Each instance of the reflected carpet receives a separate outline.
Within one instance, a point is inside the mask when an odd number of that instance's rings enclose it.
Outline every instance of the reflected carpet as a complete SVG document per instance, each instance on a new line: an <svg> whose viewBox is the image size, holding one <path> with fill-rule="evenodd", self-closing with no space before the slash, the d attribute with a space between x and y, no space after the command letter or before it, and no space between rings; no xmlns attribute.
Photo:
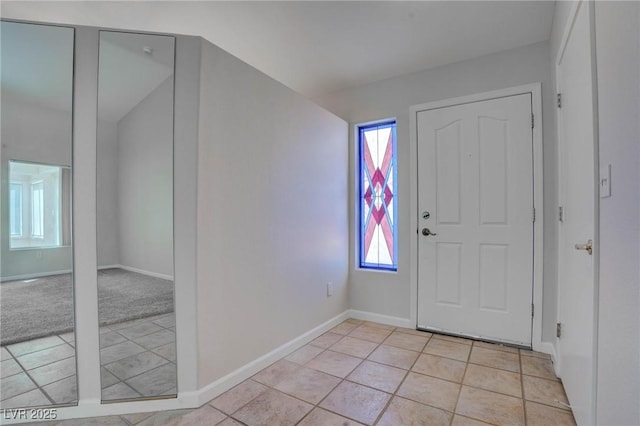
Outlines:
<svg viewBox="0 0 640 426"><path fill-rule="evenodd" d="M73 330L73 291L71 273L23 280L0 283L0 345L6 345L49 335L66 333ZM98 271L99 319L102 326L164 313L173 312L173 302L174 288L172 281L132 272L117 268ZM76 286L85 285L77 281Z"/></svg>

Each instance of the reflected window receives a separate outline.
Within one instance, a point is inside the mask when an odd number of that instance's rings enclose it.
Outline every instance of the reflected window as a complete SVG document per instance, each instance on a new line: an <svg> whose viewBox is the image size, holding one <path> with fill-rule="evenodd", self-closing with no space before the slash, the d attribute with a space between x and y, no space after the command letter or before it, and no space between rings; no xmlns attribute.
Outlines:
<svg viewBox="0 0 640 426"><path fill-rule="evenodd" d="M31 226L31 238L44 238L44 181L40 181L31 184L31 219L32 217Z"/></svg>
<svg viewBox="0 0 640 426"><path fill-rule="evenodd" d="M64 237L65 232L68 228L64 223L70 223L69 213L71 208L64 208L64 200L69 200L70 189L69 168L64 166L9 161L9 178L10 184L9 201L11 240L10 249L18 249L52 247L58 247L68 244L69 238Z"/></svg>
<svg viewBox="0 0 640 426"><path fill-rule="evenodd" d="M9 203L10 207L10 233L11 237L22 237L22 207L23 189L22 184L11 182L10 185L10 199Z"/></svg>

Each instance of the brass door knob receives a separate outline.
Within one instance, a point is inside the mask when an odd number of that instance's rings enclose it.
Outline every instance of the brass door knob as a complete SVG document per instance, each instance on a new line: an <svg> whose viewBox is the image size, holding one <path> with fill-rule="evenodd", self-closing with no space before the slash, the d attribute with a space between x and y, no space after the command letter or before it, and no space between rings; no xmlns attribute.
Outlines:
<svg viewBox="0 0 640 426"><path fill-rule="evenodd" d="M590 238L586 244L575 244L575 249L579 250L583 250L587 251L589 255L592 255L593 247L593 242Z"/></svg>

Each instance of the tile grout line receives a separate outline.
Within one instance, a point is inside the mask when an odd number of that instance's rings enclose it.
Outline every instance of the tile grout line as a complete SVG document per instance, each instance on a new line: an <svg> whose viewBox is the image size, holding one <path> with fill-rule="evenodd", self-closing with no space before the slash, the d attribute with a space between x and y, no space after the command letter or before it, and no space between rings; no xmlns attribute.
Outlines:
<svg viewBox="0 0 640 426"><path fill-rule="evenodd" d="M38 390L50 401L52 406L58 406L73 403L73 401L64 402L57 402L44 387L63 381L75 375L67 376L46 384L42 385L33 377L30 371L45 367L72 358L76 357L75 341L68 341L60 334L54 334L60 340L59 344L55 344L51 346L23 353L17 357L8 345L2 346L10 356L7 360L13 360L20 370L14 374L3 378L3 380L23 372L35 387L35 388L14 395L6 400L26 394L34 390ZM175 313L161 314L161 318L154 319L150 319L140 322L141 319L131 320L140 323L125 327L114 330L107 326L102 326L111 332L115 333L125 339L122 343L129 341L145 349L145 351L130 356L140 355L140 353L149 352L166 361L166 362L158 366L126 379L128 380L168 364L176 365L176 363L157 353L153 350L172 342L165 343L154 348L147 348L137 343L135 339L149 336L153 334L165 331L169 331L175 335L175 331L170 329L164 325L153 322L158 321L168 317ZM49 350L66 345L73 349L74 354L71 356L43 364L28 370L18 358L24 356L36 354L37 353ZM149 333L130 338L118 332L134 326L143 324L153 324L161 329ZM102 389L121 383L125 385L135 392L143 395L119 377L115 376L119 381ZM102 348L105 349L117 345L118 343ZM112 362L117 362L130 357L126 357ZM109 364L101 364L101 369ZM23 342L19 342L11 345L16 345ZM42 339L49 337L45 335Z"/></svg>
<svg viewBox="0 0 640 426"><path fill-rule="evenodd" d="M145 395L141 392L134 388L133 386L126 382L131 379L138 377L149 372L165 366L169 364L169 362L157 366L138 374L125 379L122 379L115 375L113 372L109 371L112 374L117 378L120 380L118 382L108 386L106 387L109 387L119 383L125 383L135 391L141 394L141 396L163 396L161 395Z"/></svg>
<svg viewBox="0 0 640 426"><path fill-rule="evenodd" d="M365 361L374 362L374 361L369 360L369 357L379 349L384 343L388 338L388 337L392 335L395 330L395 327L388 336L384 338L381 342L372 342L377 344L377 346L343 379L343 382L347 381L350 383L355 383L348 380L347 377L353 373L356 369L362 365ZM385 412L393 397L392 394L385 406L373 422L372 425L377 423L381 415ZM384 392L379 389L376 389L372 387L358 383L355 384L379 391ZM339 414L341 417L349 418L349 417ZM329 395L330 393L325 396L325 400ZM353 329L354 332L359 326ZM369 341L364 339L360 339L358 340ZM354 339L359 339L355 337L351 337ZM404 376L406 377L407 372Z"/></svg>
<svg viewBox="0 0 640 426"><path fill-rule="evenodd" d="M471 344L467 345L466 343L455 342L448 339L439 339L436 334L431 333L431 335L425 343L421 351L416 351L419 355L408 370L401 368L400 369L405 370L406 372L401 382L393 393L391 393L391 398L374 423L379 422L382 416L386 411L393 397L403 398L413 402L447 412L452 413L452 421L455 414L455 405L454 407L454 411L449 411L445 409L421 402L413 400L409 398L405 398L397 395L397 392L405 381L409 373L413 372L414 373L446 381L460 386L460 390L458 393L458 400L459 398L463 383L460 383L426 374L418 373L412 370L420 356L420 355L425 354L450 360L459 361L458 359L445 357L439 355L435 355L424 352L424 350L433 337L437 340L447 341L451 343L455 343L469 347L469 353L467 356L467 360L465 363L465 373L466 375L466 370L469 364L470 356L472 349L474 345L474 341L470 339L465 339L471 341ZM376 348L372 350L368 356L359 364L359 366L365 361L367 361L381 365L399 368L399 367L371 360L369 358L375 351L385 344L386 340L395 332L398 331L398 328L391 330L390 334L381 343L373 342L371 343L377 343ZM348 381L370 389L382 392L389 393L379 389L363 384L350 381L347 376L342 381ZM414 350L388 344L387 346L392 346L401 349L410 351ZM514 397L512 395L504 394L500 392L494 392L502 395ZM468 385L471 387L486 391L486 389ZM367 342L372 342L367 340L359 338L353 338ZM325 349L326 350L330 350L333 345ZM408 335L414 335L411 333L404 333ZM509 370L502 370L504 371L513 372ZM492 367L482 366L488 368L494 368ZM353 371L359 367L355 367ZM509 353L506 351L500 351L503 352ZM335 413L345 417L341 414ZM345 337L349 335L350 334L343 336ZM333 413L333 411L328 410L329 411Z"/></svg>
<svg viewBox="0 0 640 426"><path fill-rule="evenodd" d="M426 352L423 352L430 340L434 337L433 332L427 339L427 340L423 346L421 351L413 351L415 350L400 347L389 344L385 345L386 340L395 332L398 331L398 327L392 329L384 329L392 332L381 342L373 342L371 343L377 343L377 346L367 356L359 365L359 366L366 361L382 365L400 369L405 371L404 377L400 382L393 393L390 393L365 384L358 383L348 380L348 376L344 378L343 381L347 381L379 392L383 392L389 394L390 398L385 407L380 413L376 419L373 424L375 424L380 421L381 418L385 413L394 397L405 399L416 403L454 414L455 413L450 412L447 410L407 398L402 397L396 394L402 386L409 374L409 373L413 372L416 374L420 374L413 371L412 370L420 356ZM406 369L376 361L369 359L372 354L383 345L414 352L418 352L418 356L414 361L409 369ZM366 342L372 342L358 337L354 338ZM342 415L344 414L334 413L344 417L349 418L349 417ZM410 333L403 333L409 335L420 336ZM320 407L330 412L335 413L334 412L325 408ZM459 383L451 382L457 385L461 385ZM359 367L355 367L353 371ZM424 376L430 377L434 377L426 375ZM330 351L330 348L326 349ZM472 346L470 345L465 345L466 346ZM358 420L353 419L354 421Z"/></svg>
<svg viewBox="0 0 640 426"><path fill-rule="evenodd" d="M389 393L379 389L366 385L350 381L348 378L350 375L366 361L386 366L388 364L381 363L377 361L373 361L368 358L372 354L378 349L385 344L386 340L395 332L399 330L397 328L389 331L392 332L381 342L371 342L371 341L359 338L353 338L363 341L363 342L376 343L375 348L370 351L366 358L355 357L361 359L360 363L350 371L352 372L343 378L339 376L340 381L329 391L325 397L320 400L317 404L310 404L314 407L302 418L297 422L299 423L309 416L312 411L316 408L322 409L345 418L350 418L342 414L334 412L331 410L326 408L320 407L320 404L341 384L346 381L374 390L382 392ZM374 422L374 424L380 421L382 415L386 412L393 397L397 396L397 392L405 381L408 374L410 372L421 355L425 353L424 349L430 340L432 338L429 338L422 349L422 351L414 351L420 353L416 359L408 370L404 370L405 374L403 379L396 389L391 395L389 401ZM323 350L320 352L305 364L301 364L295 363L301 368L311 368L306 366L311 360L318 356L327 351L336 352L341 354L353 356L354 355L346 354L331 349L332 347L345 337L347 337L352 333L350 332L346 334L341 334L342 338L328 347L322 347L316 346L311 343L309 345ZM522 355L519 351L515 354L518 355L518 359L520 366L519 373L521 380L521 392L524 394L522 387L523 386L522 381L523 373L521 367L521 357ZM279 390L268 385L265 385L265 387L269 388L304 402L308 404L308 402L287 393ZM471 345L466 346L470 346L470 350L465 367L465 372L463 375L463 379L464 381L464 376L469 365L470 355L472 350L475 345L475 341ZM414 350L388 344L387 346L392 346L396 348L407 350ZM501 392L494 392L500 394L507 396L513 397L513 395L505 394ZM502 371L513 372L510 370L505 370L497 368ZM474 386L469 386L477 389L486 390L482 388L477 388ZM452 414L452 420L456 413L454 412L450 414ZM422 405L431 406L428 404L418 403ZM464 384L462 383L455 383L461 386ZM519 398L524 402L526 400L523 398ZM493 368L495 367L482 366L488 368ZM245 405L249 404L253 399L245 404ZM237 420L231 416L227 416L235 420ZM329 374L318 370L312 369L327 374ZM242 407L237 410L234 413L242 409ZM449 359L451 358L443 357L442 358ZM471 417L463 416L462 417L469 418ZM412 333L404 333L409 335ZM355 418L351 420L357 421ZM500 351L503 352L510 352L508 351ZM545 378L539 377L543 380ZM483 349L489 349L488 347ZM458 394L458 400L460 395ZM446 412L448 410L442 410ZM439 356L437 355L431 355L434 356ZM340 334L339 332L335 334ZM433 408L438 408L437 406ZM477 364L481 366L481 364ZM499 349L493 349L498 350ZM287 359L286 358L281 359Z"/></svg>
<svg viewBox="0 0 640 426"><path fill-rule="evenodd" d="M463 374L461 380L460 386L456 400L453 410L453 414L451 417L450 425L452 424L456 414L460 398L460 397L464 383L464 378L465 378L471 356L474 346L474 342L472 342L471 346L468 353Z"/></svg>
<svg viewBox="0 0 640 426"><path fill-rule="evenodd" d="M251 380L264 386L270 389L288 396L308 404L312 405L313 408L295 424L298 424L304 420L315 408L318 408L351 420L353 420L359 423L360 422L356 420L343 415L332 411L319 405L339 386L345 381L346 381L346 377L344 378L327 373L307 366L308 363L322 354L330 350L331 347L350 334L350 332L346 335L342 335L341 339L337 341L325 348L320 346L313 345L313 343L317 338L306 344L322 349L324 349L316 355L311 359L304 364L299 364L292 361L286 361L296 364L299 370L301 368L306 368L315 371L340 379L340 380L317 404L313 404L303 400L295 396L279 390L272 386L253 379L255 375L251 377L246 380ZM255 397L233 412L234 413L227 415L231 418L236 421L240 421L236 418L232 416L241 410L261 395L261 393ZM256 375L265 370L269 368L278 362L287 359L285 357L278 360L266 367L262 370L256 374ZM362 364L366 360L358 357L353 357L361 360L348 375ZM331 330L326 331L323 335L327 333L331 332ZM376 348L382 344L378 342ZM245 382L244 381L239 384L234 387L234 388ZM207 403L211 406L211 400ZM331 352L338 353L340 352L332 351ZM376 343L375 341L370 343ZM347 353L342 355L348 355ZM332 333L335 334L340 334L338 333ZM376 350L374 349L372 352Z"/></svg>
<svg viewBox="0 0 640 426"><path fill-rule="evenodd" d="M22 371L43 395L50 401L52 405L57 405L53 399L44 391L37 382L29 373L19 361L16 357L15 362L24 370ZM14 396L8 399L11 399L21 395L23 395L36 389L32 389ZM19 374L21 373L16 373Z"/></svg>
<svg viewBox="0 0 640 426"><path fill-rule="evenodd" d="M150 349L140 344L135 340L140 338L164 331L169 331L174 334L174 346L175 344L175 332L159 324L153 322L163 318L153 319L147 318L144 322L140 319L132 320L135 324L114 330L107 326L102 326L125 339L125 341L119 342L101 349L106 349L123 343L130 342L144 350L141 352L104 364L101 362L100 366L119 380L115 383L101 388L101 392L110 387L120 384L125 386L142 397L149 396L139 391L126 381L137 377L161 367L168 365L174 365L177 369L177 364ZM166 361L162 364L125 379L122 379L114 374L111 370L107 369L106 366L137 356L146 352L150 353ZM131 338L119 332L132 327L147 324L152 324L162 329L156 330L152 332ZM166 317L175 313L160 314ZM170 344L173 342L168 342L166 344ZM166 391L163 391L159 394L162 394ZM116 400L117 398L111 399Z"/></svg>
<svg viewBox="0 0 640 426"><path fill-rule="evenodd" d="M324 407L320 407L321 403L328 398L331 393L340 385L345 382L353 383L362 386L381 392L385 392L378 389L350 381L346 378L350 375L366 361L367 361L369 356L382 346L384 342L393 332L394 328L389 335L380 342L374 342L365 339L354 337L350 337L353 339L357 339L362 341L376 344L376 347L370 351L366 358L362 358L358 365L351 370L341 381L336 387L326 394L324 398L318 403L317 407L344 418L352 420L358 423L362 423L360 421ZM379 417L385 410L392 398L391 397L379 415L374 421L372 425L376 423ZM363 322L357 326L346 335L344 337L350 336L350 334L358 328L366 323ZM326 349L330 351L330 348Z"/></svg>
<svg viewBox="0 0 640 426"><path fill-rule="evenodd" d="M524 422L524 426L527 426L527 421L526 402L526 398L524 386L524 376L522 360L522 354L520 350L518 350L519 359L520 367L520 378L522 397L523 410Z"/></svg>
<svg viewBox="0 0 640 426"><path fill-rule="evenodd" d="M392 394L387 403L383 409L379 414L376 419L372 424L375 425L379 423L394 399L395 397L402 398L402 397L397 395L397 393L405 382L407 378L412 371L412 369L415 365L422 354L426 346L432 338L433 334L427 338L427 340L422 347L421 351L418 352L418 355L410 367L406 371L402 379ZM381 342L380 346L383 344Z"/></svg>
<svg viewBox="0 0 640 426"><path fill-rule="evenodd" d="M324 410L347 419L351 418L326 408L320 406L336 388L346 382L352 383L370 389L390 395L389 399L372 424L377 424L387 411L394 397L403 398L397 395L398 390L402 387L408 377L409 373L422 374L414 371L413 370L417 362L423 354L458 361L460 361L454 358L442 357L440 355L428 354L423 351L434 336L434 333L428 338L423 346L421 351L417 351L394 345L384 343L396 332L402 332L397 328L389 329L380 327L380 329L386 330L391 332L380 342L372 342L368 340L357 337L351 337L363 342L374 343L376 346L363 358L338 351L331 348L348 336L360 326L369 323L360 323L347 334L335 333L341 336L339 340L326 347L315 346L310 342L306 344L322 350L304 364L300 364L296 362L287 360L289 362L297 365L296 371L305 368L319 372L339 379L335 386L330 389L323 398L322 398L315 404L309 402L288 393L279 390L273 386L269 385L253 380L253 376L241 382L237 385L234 388L250 380L260 384L266 388L290 397L310 405L313 407L295 424L297 424L305 420L316 408ZM347 378L356 370L361 367L365 362L369 362L385 366L397 368L395 365L388 364L381 362L371 360L368 358L383 346L389 346L395 348L416 352L419 354L408 369L400 368L400 369L404 371L404 375L398 386L397 385L394 392L387 392L381 389L351 381ZM328 351L339 354L349 356L360 359L359 360L358 364L353 368L343 377L335 376L332 374L313 368L307 366L312 360ZM472 343L469 345L465 345L470 347L469 352L466 358L465 367L463 374L461 383L457 383L446 379L440 379L460 386L453 412L451 412L451 423L456 414L455 411L459 402L462 386L468 386L463 383L470 364L477 365L487 368L494 368L496 367L485 366L481 364L471 363L470 360L473 349L476 345L475 341L469 339ZM526 400L524 396L524 384L523 379L525 375L522 368L522 360L524 355L518 349L517 356L518 354L520 386L522 395L521 399L523 404L523 411L525 411L525 426L527 425L525 402ZM223 422L227 419L231 419L242 424L245 424L234 418L232 414L234 414L241 410L257 398L259 396L256 396L240 407L231 414L228 415L220 410L220 412L225 415L225 419L222 420ZM260 371L264 371L280 361L286 360L287 356L279 359ZM470 386L470 387L512 397L514 395L505 394L488 390L489 389L478 388L474 386ZM211 404L213 399L202 405L207 405L217 410L218 409ZM415 400L416 403L429 407L433 407L433 406ZM553 381L545 377L531 376L539 379ZM156 415L155 413L137 423L138 424ZM120 417L123 422L127 424L132 424L132 423ZM503 371L512 372L512 370L504 370L501 368L497 368L498 370ZM438 407L434 407L447 413L448 411ZM476 420L478 420L471 417L461 415L463 417ZM151 349L146 349L146 352L151 352L156 353ZM426 374L424 375L428 377L436 377ZM126 340L133 341L125 336ZM407 335L411 335L413 333L404 333ZM359 422L358 420L352 419L353 421ZM164 359L161 355L155 354L157 355ZM556 409L558 407L549 406ZM448 340L446 339L436 339L439 340ZM547 406L545 403L539 403ZM451 342L455 344L459 342ZM490 348L482 348L486 350ZM330 329L327 333L331 332ZM158 368L163 365L154 368ZM408 399L410 401L414 400Z"/></svg>
<svg viewBox="0 0 640 426"><path fill-rule="evenodd" d="M13 396L10 398L5 399L5 401L25 394L34 390L38 390L52 403L49 405L58 406L64 405L75 402L73 401L57 403L44 388L46 386L68 378L73 376L69 376L41 386L32 376L29 371L51 365L57 362L63 361L76 356L76 352L74 346L74 355L68 357L35 367L29 370L27 370L19 360L8 347L4 347L10 354L21 369L22 371L8 377L14 376L23 372L36 387L36 389L31 389ZM47 350L64 345L72 346L58 335L55 335L58 337L65 343L46 348L21 355L21 356L28 355ZM77 401L77 390L76 395L75 401Z"/></svg>
<svg viewBox="0 0 640 426"><path fill-rule="evenodd" d="M296 424L299 424L307 417L317 408L348 419L356 421L356 420L342 415L335 412L329 409L320 406L328 397L333 391L346 381L346 377L358 368L363 363L365 359L362 359L355 368L343 378L339 377L340 381L322 398L318 402L303 418L299 420ZM320 371L314 369L310 367L306 367L307 364L320 355L325 352L330 350L330 348L348 336L356 329L362 324L356 326L346 334L342 335L341 339L336 342L328 347L314 357L302 366L304 367L313 369L315 371ZM380 344L378 343L376 347L371 351L371 353L377 349ZM308 343L313 346L312 342ZM327 333L332 331L330 329ZM331 351L334 352L339 353L341 352ZM370 343L376 343L375 341ZM327 374L329 373L321 372Z"/></svg>
<svg viewBox="0 0 640 426"><path fill-rule="evenodd" d="M406 378L420 356L423 352L391 345L387 345L404 350L410 350L419 354L408 369L399 368L405 371L403 379L394 392L390 393L373 387L348 380L348 376L351 374L366 361L387 366L386 364L373 361L368 358L372 354L379 348L385 344L384 342L398 329L392 329L387 337L380 342L373 342L358 338L354 338L364 342L375 343L376 345L365 358L355 357L361 359L357 366L355 366L347 376L343 377L336 376L307 366L309 362L319 356L323 353L329 351L345 355L354 356L349 354L346 354L330 349L336 344L345 337L348 337L350 333L342 335L341 339L326 348L314 345L311 341L308 345L310 345L323 350L304 364L300 364L296 362L290 361L289 362L297 364L298 369L305 368L309 369L338 378L340 381L328 391L326 395L317 404L310 404L312 407L307 414L296 423L299 423L305 420L315 408L318 408L345 418L360 422L357 420L320 406L325 399L339 386L346 381L352 383L380 392L386 393L390 396L389 400L380 414L376 419L373 424L379 421L380 417L384 414L394 396L397 396L397 392L405 378ZM251 380L264 386L267 388L291 397L307 404L309 404L309 402L288 393L282 391L270 385L254 380L252 375L252 377L246 380ZM259 396L256 396L245 404L237 409L231 414L222 413L229 418L238 421L233 415L249 404ZM276 361L261 371L267 369L282 360L286 360L286 356L280 360ZM421 349L423 349L429 341L431 337L429 337ZM212 400L206 404L216 408L212 404ZM243 382L235 386L234 388L243 383ZM406 333L408 335L412 334ZM397 368L399 367L391 366Z"/></svg>

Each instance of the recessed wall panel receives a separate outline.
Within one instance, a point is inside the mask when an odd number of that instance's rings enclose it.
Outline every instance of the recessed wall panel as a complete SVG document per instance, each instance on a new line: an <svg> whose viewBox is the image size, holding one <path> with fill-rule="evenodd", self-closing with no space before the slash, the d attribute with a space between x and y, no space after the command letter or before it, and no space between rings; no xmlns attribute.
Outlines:
<svg viewBox="0 0 640 426"><path fill-rule="evenodd" d="M504 245L480 244L479 263L480 293L480 308L493 310L508 311L508 246Z"/></svg>
<svg viewBox="0 0 640 426"><path fill-rule="evenodd" d="M459 224L461 219L460 209L461 207L461 171L460 160L461 138L461 121L456 121L436 130L435 140L436 146L436 182L437 204L437 217L438 223L445 224Z"/></svg>
<svg viewBox="0 0 640 426"><path fill-rule="evenodd" d="M441 304L461 306L461 243L438 243L436 247L436 303Z"/></svg>
<svg viewBox="0 0 640 426"><path fill-rule="evenodd" d="M489 117L478 117L479 152L479 174L480 224L504 225L508 224L508 199L507 182L508 160L508 121Z"/></svg>

